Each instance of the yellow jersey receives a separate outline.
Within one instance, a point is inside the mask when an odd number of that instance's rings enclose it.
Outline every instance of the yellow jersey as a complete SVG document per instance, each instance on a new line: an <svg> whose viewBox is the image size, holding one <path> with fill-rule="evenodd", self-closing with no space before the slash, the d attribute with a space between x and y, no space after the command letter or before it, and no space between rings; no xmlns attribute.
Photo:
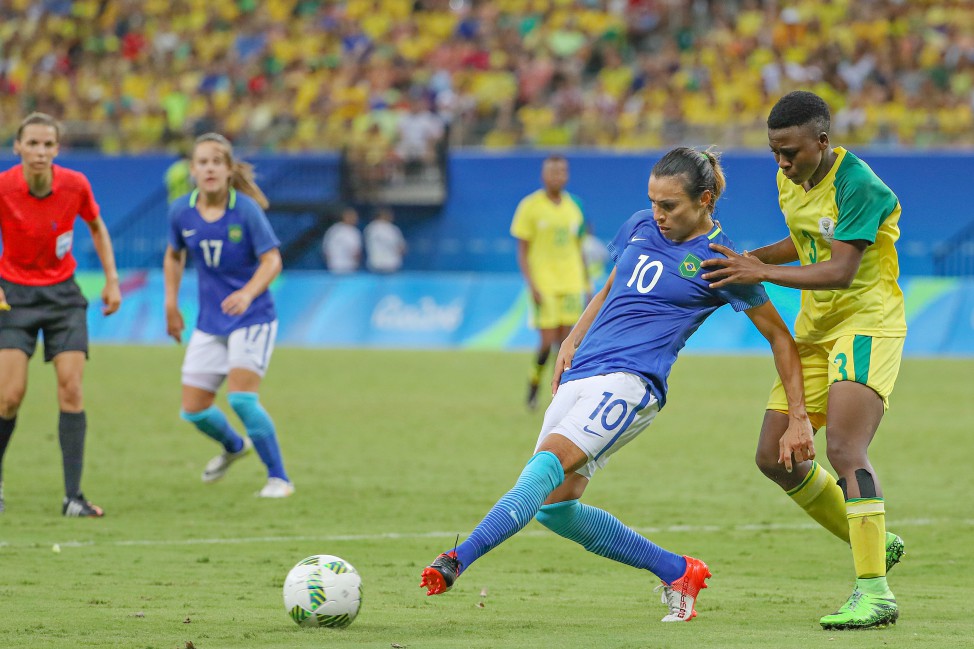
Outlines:
<svg viewBox="0 0 974 649"><path fill-rule="evenodd" d="M830 259L832 241L864 240L869 242L851 286L847 289L802 291L800 309L795 325L796 340L803 342L822 342L853 334L881 337L903 337L907 334L903 294L898 284L899 267L895 243L899 237L900 204L896 196L866 163L841 147L835 147L837 158L827 176L809 191L789 180L779 171L777 177L779 202L802 265L812 264Z"/></svg>
<svg viewBox="0 0 974 649"><path fill-rule="evenodd" d="M562 192L560 202L554 203L542 189L530 194L519 202L509 231L514 237L528 242L528 263L530 274L540 292L558 294L582 293L587 290L586 275L581 250L581 242L584 231L584 219L582 211L575 199L567 192Z"/></svg>

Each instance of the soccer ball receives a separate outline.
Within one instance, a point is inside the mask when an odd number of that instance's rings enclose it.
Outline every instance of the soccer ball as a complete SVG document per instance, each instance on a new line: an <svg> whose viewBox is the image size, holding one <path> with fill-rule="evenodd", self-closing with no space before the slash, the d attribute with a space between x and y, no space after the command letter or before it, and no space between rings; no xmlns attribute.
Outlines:
<svg viewBox="0 0 974 649"><path fill-rule="evenodd" d="M290 571L284 583L283 594L286 611L297 624L304 627L320 627L343 628L351 624L360 610L361 598L361 577L351 564L336 556L328 555L313 555L297 563Z"/></svg>

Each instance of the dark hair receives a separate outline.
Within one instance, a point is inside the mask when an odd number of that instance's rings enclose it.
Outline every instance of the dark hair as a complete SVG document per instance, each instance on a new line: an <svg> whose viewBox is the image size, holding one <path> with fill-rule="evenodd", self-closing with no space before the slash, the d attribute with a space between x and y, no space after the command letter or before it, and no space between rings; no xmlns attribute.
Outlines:
<svg viewBox="0 0 974 649"><path fill-rule="evenodd" d="M559 163L567 163L567 159L563 155L559 154L550 154L545 158L544 163L550 163L548 162Z"/></svg>
<svg viewBox="0 0 974 649"><path fill-rule="evenodd" d="M689 147L678 147L665 154L653 167L651 175L659 178L677 176L684 176L684 190L692 199L697 200L708 189L712 195L709 207L711 212L715 209L716 203L726 186L726 180L719 159L719 153L711 147L702 152Z"/></svg>
<svg viewBox="0 0 974 649"><path fill-rule="evenodd" d="M61 127L55 118L48 114L39 112L32 112L23 119L18 128L16 134L16 138L19 142L21 138L24 130L27 126L36 124L53 127L55 130L57 139L59 142L61 131Z"/></svg>
<svg viewBox="0 0 974 649"><path fill-rule="evenodd" d="M812 125L817 132L829 132L831 119L829 107L821 97L811 92L805 91L793 91L780 98L770 112L767 122L768 129L780 129L798 126Z"/></svg>
<svg viewBox="0 0 974 649"><path fill-rule="evenodd" d="M220 134L211 132L203 134L196 138L193 147L193 153L199 144L206 142L215 142L223 148L226 161L231 170L231 176L230 185L237 190L251 197L265 210L269 208L269 202L264 193L256 183L253 165L234 158L232 145L228 139Z"/></svg>

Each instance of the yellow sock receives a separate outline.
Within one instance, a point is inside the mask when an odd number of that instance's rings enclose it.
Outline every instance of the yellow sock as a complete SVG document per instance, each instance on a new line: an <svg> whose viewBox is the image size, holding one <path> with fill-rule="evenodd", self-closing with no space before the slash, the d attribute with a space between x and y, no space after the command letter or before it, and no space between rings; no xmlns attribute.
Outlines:
<svg viewBox="0 0 974 649"><path fill-rule="evenodd" d="M531 370L529 376L529 382L533 385L538 385L540 382L542 373L544 369L545 365L539 365L535 363L532 365Z"/></svg>
<svg viewBox="0 0 974 649"><path fill-rule="evenodd" d="M884 501L880 498L862 498L848 500L847 507L850 539L857 577L862 578L885 577L885 552L886 535Z"/></svg>
<svg viewBox="0 0 974 649"><path fill-rule="evenodd" d="M847 512L845 497L833 476L816 462L812 461L812 466L805 478L799 486L787 492L788 496L801 507L817 522L844 542L850 542L850 522Z"/></svg>

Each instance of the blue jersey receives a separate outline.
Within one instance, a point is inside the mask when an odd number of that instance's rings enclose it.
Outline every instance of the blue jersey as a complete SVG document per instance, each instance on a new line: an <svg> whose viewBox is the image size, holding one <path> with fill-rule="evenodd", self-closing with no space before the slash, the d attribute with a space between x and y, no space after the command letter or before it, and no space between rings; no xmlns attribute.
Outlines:
<svg viewBox="0 0 974 649"><path fill-rule="evenodd" d="M271 292L266 291L255 298L245 313L233 317L222 312L221 302L232 293L244 287L253 276L259 264L259 256L280 246L264 212L254 200L231 189L226 211L221 218L213 222L205 221L196 208L198 190L171 202L169 213L169 244L175 250L187 250L196 268L198 280L199 306L197 329L209 334L225 336L237 329L255 324L267 323L277 319Z"/></svg>
<svg viewBox="0 0 974 649"><path fill-rule="evenodd" d="M665 403L668 376L679 352L693 333L708 316L725 303L740 311L760 306L770 299L762 286L732 285L717 289L708 288L709 282L702 279L701 260L719 256L708 247L710 243L718 243L733 249L733 244L717 225L707 234L679 243L666 239L654 221L650 209L636 213L624 223L608 248L616 267L616 275L605 302L574 356L572 367L563 374L562 382L621 371L637 374L647 380L661 407Z"/></svg>

